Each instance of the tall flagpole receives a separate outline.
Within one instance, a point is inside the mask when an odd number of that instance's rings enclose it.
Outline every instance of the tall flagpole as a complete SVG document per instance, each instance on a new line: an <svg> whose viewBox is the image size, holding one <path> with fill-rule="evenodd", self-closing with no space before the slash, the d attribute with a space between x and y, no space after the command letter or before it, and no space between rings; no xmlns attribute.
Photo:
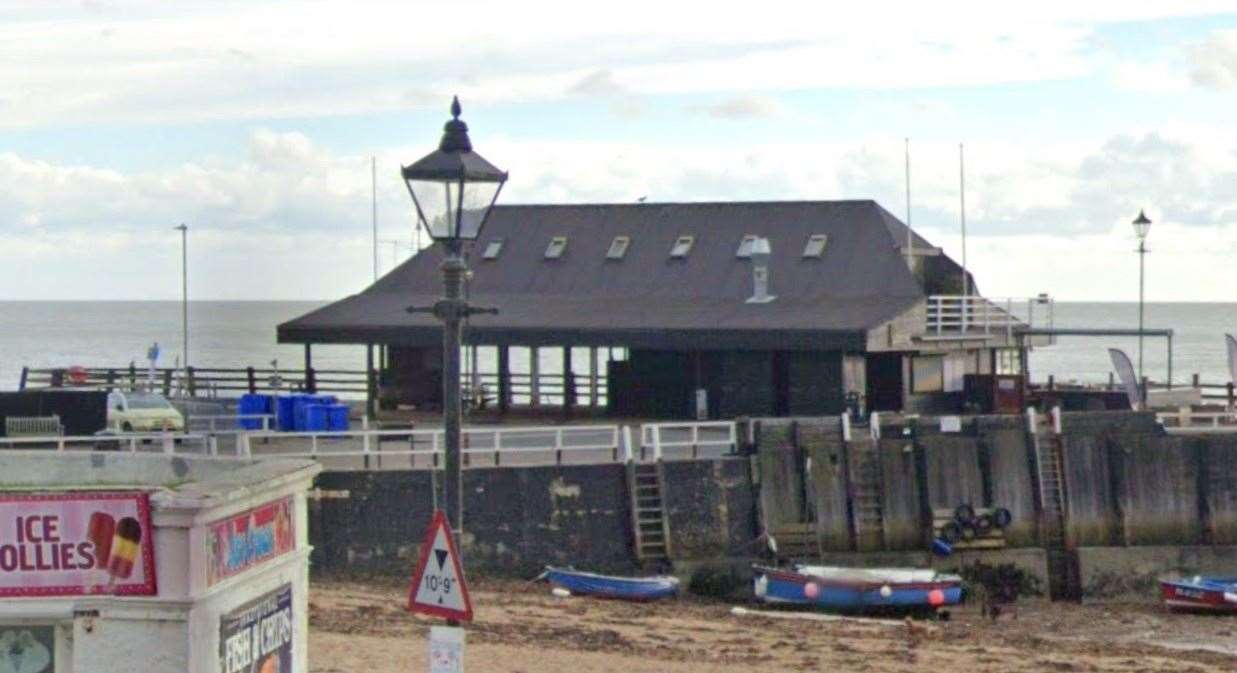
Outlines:
<svg viewBox="0 0 1237 673"><path fill-rule="evenodd" d="M911 184L910 169L909 136L905 140L905 159L906 203L906 222L907 230L906 253L906 259L909 269L913 270L913 235L911 227Z"/></svg>
<svg viewBox="0 0 1237 673"><path fill-rule="evenodd" d="M962 143L959 144L960 190L960 213L962 244L962 293L964 297L969 296L969 280L967 270L967 242L965 188L964 147Z"/></svg>
<svg viewBox="0 0 1237 673"><path fill-rule="evenodd" d="M378 278L379 258L379 252L377 216L376 189L376 156L371 156L371 178L372 200L373 260L373 275L375 282Z"/></svg>

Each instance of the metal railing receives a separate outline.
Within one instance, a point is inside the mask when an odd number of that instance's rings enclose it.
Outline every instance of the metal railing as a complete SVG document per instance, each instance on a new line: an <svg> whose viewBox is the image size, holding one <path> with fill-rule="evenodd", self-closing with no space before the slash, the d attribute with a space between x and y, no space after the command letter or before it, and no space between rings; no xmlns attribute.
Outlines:
<svg viewBox="0 0 1237 673"><path fill-rule="evenodd" d="M155 390L167 396L176 395L215 397L222 393L288 392L295 391L364 395L369 388L371 375L362 370L331 370L327 369L285 370L254 368L155 368L153 378L149 370L132 365L125 367L22 368L19 390L29 387L92 387L131 390Z"/></svg>
<svg viewBox="0 0 1237 673"><path fill-rule="evenodd" d="M738 445L736 423L728 421L711 422L652 423L641 425L640 460L664 460L669 453L674 457L679 457L684 453L693 460L707 454L711 456L735 454Z"/></svg>
<svg viewBox="0 0 1237 673"><path fill-rule="evenodd" d="M1054 299L1043 295L1026 299L1003 298L997 299L973 295L931 295L927 297L925 331L930 336L943 337L973 336L980 334L987 336L1003 335L1010 340L1018 328L1036 326L1037 306L1044 324L1049 327L1054 326Z"/></svg>
<svg viewBox="0 0 1237 673"><path fill-rule="evenodd" d="M82 451L126 451L132 453L192 454L216 456L220 455L218 443L209 435L189 433L119 433L97 435L75 436L0 437L0 447L21 450L49 450L59 452Z"/></svg>
<svg viewBox="0 0 1237 673"><path fill-rule="evenodd" d="M275 429L275 414L190 414L185 421L189 431L198 431L212 433L246 431L270 431ZM257 421L259 428L244 428L243 421Z"/></svg>
<svg viewBox="0 0 1237 673"><path fill-rule="evenodd" d="M1157 421L1171 432L1189 433L1194 432L1204 433L1217 432L1237 433L1237 411L1201 411L1184 408L1174 412L1160 412L1156 414Z"/></svg>

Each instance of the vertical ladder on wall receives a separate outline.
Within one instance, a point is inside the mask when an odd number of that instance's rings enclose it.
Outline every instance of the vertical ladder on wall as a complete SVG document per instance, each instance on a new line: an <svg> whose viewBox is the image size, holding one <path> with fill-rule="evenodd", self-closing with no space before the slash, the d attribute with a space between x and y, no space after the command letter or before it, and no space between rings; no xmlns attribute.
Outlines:
<svg viewBox="0 0 1237 673"><path fill-rule="evenodd" d="M629 462L627 466L628 486L636 557L642 564L668 561L670 557L670 543L669 526L663 497L665 482L662 462L646 463Z"/></svg>
<svg viewBox="0 0 1237 673"><path fill-rule="evenodd" d="M1054 599L1069 598L1074 594L1076 564L1073 553L1068 549L1066 540L1065 493L1062 464L1062 440L1050 423L1045 424L1036 419L1033 436L1042 508L1042 535L1047 554L1050 596Z"/></svg>
<svg viewBox="0 0 1237 673"><path fill-rule="evenodd" d="M884 549L883 509L882 505L883 487L883 477L879 452L875 441L862 439L848 444L851 460L851 497L857 549L861 551Z"/></svg>

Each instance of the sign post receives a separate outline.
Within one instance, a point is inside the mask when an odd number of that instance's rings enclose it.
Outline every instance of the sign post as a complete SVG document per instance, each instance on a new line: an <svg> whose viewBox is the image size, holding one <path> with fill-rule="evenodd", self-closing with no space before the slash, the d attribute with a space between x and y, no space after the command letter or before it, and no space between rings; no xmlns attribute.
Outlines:
<svg viewBox="0 0 1237 673"><path fill-rule="evenodd" d="M409 611L448 619L448 627L431 627L429 649L430 673L461 673L465 632L457 626L460 621L472 621L473 611L460 558L451 529L443 512L439 510L435 512L420 549L419 560L412 578L407 607Z"/></svg>

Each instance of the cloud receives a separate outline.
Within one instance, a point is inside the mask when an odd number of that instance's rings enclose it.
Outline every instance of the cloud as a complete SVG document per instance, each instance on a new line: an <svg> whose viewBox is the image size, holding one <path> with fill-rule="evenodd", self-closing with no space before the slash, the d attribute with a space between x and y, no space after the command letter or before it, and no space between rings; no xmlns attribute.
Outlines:
<svg viewBox="0 0 1237 673"><path fill-rule="evenodd" d="M783 111L783 107L779 101L768 96L750 95L740 95L727 98L713 104L693 107L693 111L704 113L714 118L743 120L763 118L777 116Z"/></svg>
<svg viewBox="0 0 1237 673"><path fill-rule="evenodd" d="M1191 80L1198 86L1206 88L1225 90L1231 89L1237 82L1237 32L1215 32L1205 41L1194 46L1188 54L1192 65Z"/></svg>
<svg viewBox="0 0 1237 673"><path fill-rule="evenodd" d="M182 221L191 225L196 296L219 298L328 298L360 290L371 277L370 157L329 152L304 133L255 130L241 159L226 161L203 158L160 170L122 171L100 166L57 164L10 153L0 154L0 286L19 298L175 298L176 286L151 279L175 276L176 241L171 227ZM980 252L971 256L986 292L1038 292L1052 280L1051 292L1101 298L1106 289L1086 280L1097 249L1123 256L1132 246L1129 222L1144 206L1154 221L1155 251L1168 263L1190 265L1179 273L1202 283L1197 269L1217 270L1237 244L1237 138L1199 130L1195 134L1119 134L1099 143L1047 145L1030 140L967 143L968 228ZM484 154L512 173L503 203L628 202L646 194L651 201L746 200L872 198L901 218L905 212L903 139L873 136L835 145L804 139L796 143L695 146L655 143L519 140L497 137L487 140ZM954 246L958 222L957 144L945 142L912 141L913 223L939 245ZM420 148L395 147L378 155L379 238L409 241L413 232L412 207L394 168ZM1200 298L1175 280L1159 285L1183 298ZM1213 298L1224 291L1216 274L1203 293ZM1115 262L1103 272L1117 278L1126 272ZM392 262L385 244L380 255L384 270ZM1037 255L1050 272L1033 271ZM1015 267L1029 274L1025 279L1009 275ZM1005 264L1020 254L1028 260Z"/></svg>
<svg viewBox="0 0 1237 673"><path fill-rule="evenodd" d="M43 2L13 1L0 10L0 73L9 103L0 108L0 128L85 124L286 118L399 111L458 93L477 103L551 101L578 94L742 96L753 90L782 91L827 88L912 89L1068 79L1087 75L1093 68L1095 25L1215 12L1220 4L1210 1L1169 3L1043 2L1028 7L974 6L961 19L938 6L875 1L832 8L829 21L814 20L823 11L817 2L786 2L770 12L718 7L704 14L685 4L641 0L605 7L553 1L527 3L390 3L360 0L350 3L219 2L169 8L165 2L133 2L109 11L85 11ZM1214 65L1200 66L1200 77L1216 81L1225 74Z"/></svg>

